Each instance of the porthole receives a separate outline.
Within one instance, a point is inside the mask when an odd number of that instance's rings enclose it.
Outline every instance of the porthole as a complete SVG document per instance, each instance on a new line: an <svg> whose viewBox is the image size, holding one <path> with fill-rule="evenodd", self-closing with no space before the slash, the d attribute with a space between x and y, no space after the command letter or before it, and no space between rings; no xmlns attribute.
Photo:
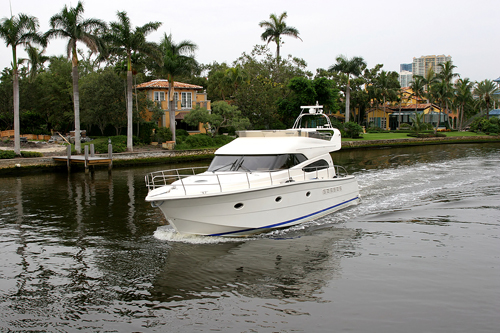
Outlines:
<svg viewBox="0 0 500 333"><path fill-rule="evenodd" d="M309 190L306 194L306 197L308 197L312 194L311 193Z"/></svg>
<svg viewBox="0 0 500 333"><path fill-rule="evenodd" d="M234 205L235 210L236 209L240 209L243 208L244 204L242 203L238 203Z"/></svg>
<svg viewBox="0 0 500 333"><path fill-rule="evenodd" d="M281 198L283 197L280 196L276 197L275 201L278 202L279 202L283 199Z"/></svg>

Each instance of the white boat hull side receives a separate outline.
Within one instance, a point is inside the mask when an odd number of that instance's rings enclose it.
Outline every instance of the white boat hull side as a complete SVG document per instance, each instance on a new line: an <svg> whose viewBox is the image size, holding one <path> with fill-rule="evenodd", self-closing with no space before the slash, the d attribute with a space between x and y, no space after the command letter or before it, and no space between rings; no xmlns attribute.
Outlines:
<svg viewBox="0 0 500 333"><path fill-rule="evenodd" d="M171 199L156 203L167 219L180 233L219 236L241 236L256 233L270 229L287 227L315 219L359 202L359 193L357 181L352 175L348 177L292 183L265 188L212 195ZM240 208L238 204L242 204Z"/></svg>

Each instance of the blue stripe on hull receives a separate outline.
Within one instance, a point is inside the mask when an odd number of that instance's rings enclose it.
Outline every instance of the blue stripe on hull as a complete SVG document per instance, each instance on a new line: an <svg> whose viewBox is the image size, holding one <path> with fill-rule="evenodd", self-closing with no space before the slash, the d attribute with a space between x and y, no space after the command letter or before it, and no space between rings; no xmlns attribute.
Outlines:
<svg viewBox="0 0 500 333"><path fill-rule="evenodd" d="M257 228L252 228L241 230L222 233L213 234L207 235L210 236L222 236L226 235L242 233L247 232L258 230L275 228L278 227L298 221L304 219L308 218L312 216L320 214L324 212L343 205L356 200L359 199L359 196L354 198L333 206L324 209L304 216L294 219L266 226Z"/></svg>

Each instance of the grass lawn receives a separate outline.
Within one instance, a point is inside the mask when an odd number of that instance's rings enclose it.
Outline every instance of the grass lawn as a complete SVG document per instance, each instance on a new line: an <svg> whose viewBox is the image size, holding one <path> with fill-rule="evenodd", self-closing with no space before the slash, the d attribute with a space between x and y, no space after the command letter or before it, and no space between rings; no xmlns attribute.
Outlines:
<svg viewBox="0 0 500 333"><path fill-rule="evenodd" d="M363 137L358 139L346 138L342 138L342 141L356 141L379 140L402 139L408 138L412 138L407 136L408 133L401 133L392 132L388 133L369 133L363 134ZM485 135L484 133L466 132L443 132L447 137L468 136L478 136Z"/></svg>

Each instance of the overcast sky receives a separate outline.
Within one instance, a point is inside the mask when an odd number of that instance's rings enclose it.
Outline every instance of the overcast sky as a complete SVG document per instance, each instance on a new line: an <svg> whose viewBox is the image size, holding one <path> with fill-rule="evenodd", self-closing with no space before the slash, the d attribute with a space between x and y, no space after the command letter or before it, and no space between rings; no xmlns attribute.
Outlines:
<svg viewBox="0 0 500 333"><path fill-rule="evenodd" d="M197 44L196 59L202 63L223 62L232 63L244 52L250 53L255 44L264 44L260 37L263 31L257 23L269 19L270 13L288 12L287 25L299 30L302 41L285 36L281 52L282 57L289 54L305 60L313 74L317 68L327 68L335 63L335 58L342 54L348 57L359 56L364 58L370 68L381 62L387 71L399 71L399 64L412 62L413 58L425 55L451 55L457 73L474 81L499 78L500 74L500 45L498 37L500 28L498 17L500 12L500 0L416 0L412 1L390 0L322 0L297 1L293 0L190 0L186 1L156 0L84 0L84 18L98 18L107 22L116 21L116 11L126 11L134 27L153 21L159 21L163 23L159 30L149 36L148 40L158 42L164 33L171 33L175 42L187 39ZM1 0L0 18L10 17L10 7L13 14L23 13L38 17L41 31L49 30L49 17L61 11L64 5L76 6L77 0ZM1 39L0 52L0 69L11 65L12 53ZM60 55L65 53L65 40L52 40L47 49L47 55ZM271 50L275 53L275 44L270 44ZM25 56L24 52L19 52L19 57Z"/></svg>

